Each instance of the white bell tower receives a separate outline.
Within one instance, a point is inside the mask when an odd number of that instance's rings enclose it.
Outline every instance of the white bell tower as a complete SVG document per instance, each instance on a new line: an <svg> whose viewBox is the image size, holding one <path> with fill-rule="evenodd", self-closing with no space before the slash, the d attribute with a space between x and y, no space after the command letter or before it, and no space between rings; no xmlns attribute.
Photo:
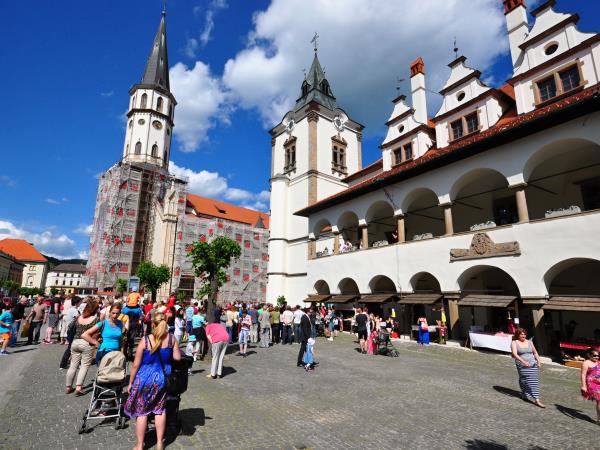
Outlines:
<svg viewBox="0 0 600 450"><path fill-rule="evenodd" d="M174 111L177 102L170 91L165 19L167 14L163 10L161 19L141 81L130 89L130 101L127 116L127 126L123 151L123 161L152 164L164 168L168 167L172 135Z"/></svg>
<svg viewBox="0 0 600 450"><path fill-rule="evenodd" d="M361 169L362 125L350 119L344 111L338 107L330 85L320 64L315 45L315 53L311 67L301 86L301 92L294 109L286 114L281 122L270 131L272 139L272 159L271 178L269 259L267 293L267 302L275 303L278 297L284 295L289 305L301 304L308 294L312 292L312 286L306 286L308 260L314 253L314 232L309 229L308 218L293 215L299 210L345 189L349 186L343 181L345 177Z"/></svg>

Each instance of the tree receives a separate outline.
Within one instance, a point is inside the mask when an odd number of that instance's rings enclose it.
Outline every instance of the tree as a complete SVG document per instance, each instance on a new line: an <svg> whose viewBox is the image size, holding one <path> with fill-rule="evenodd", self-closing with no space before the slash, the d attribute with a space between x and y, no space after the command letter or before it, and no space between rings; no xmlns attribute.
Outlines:
<svg viewBox="0 0 600 450"><path fill-rule="evenodd" d="M156 299L156 293L162 284L168 282L171 276L170 268L163 264L158 266L149 261L143 261L137 268L136 274L139 278L142 285L151 292L153 303Z"/></svg>
<svg viewBox="0 0 600 450"><path fill-rule="evenodd" d="M217 293L219 289L227 280L227 275L224 269L228 268L232 259L236 259L240 257L241 253L241 248L237 241L228 238L223 236L219 236L209 243L200 241L193 243L188 255L192 260L192 264L196 276L201 278L202 286L198 293L199 297L208 296L207 307L207 321L210 323L214 322L213 311L216 304Z"/></svg>
<svg viewBox="0 0 600 450"><path fill-rule="evenodd" d="M186 295L184 291L179 291L176 296L177 300L180 304L183 304L186 298Z"/></svg>
<svg viewBox="0 0 600 450"><path fill-rule="evenodd" d="M281 295L277 297L277 306L280 308L286 303L285 296Z"/></svg>
<svg viewBox="0 0 600 450"><path fill-rule="evenodd" d="M3 283L3 287L9 296L17 292L20 286L20 284L12 280L5 280Z"/></svg>
<svg viewBox="0 0 600 450"><path fill-rule="evenodd" d="M127 291L128 286L128 282L127 280L122 278L118 278L116 282L116 291L121 294L122 294Z"/></svg>
<svg viewBox="0 0 600 450"><path fill-rule="evenodd" d="M55 296L58 292L58 289L54 287L53 287L50 289L51 295Z"/></svg>

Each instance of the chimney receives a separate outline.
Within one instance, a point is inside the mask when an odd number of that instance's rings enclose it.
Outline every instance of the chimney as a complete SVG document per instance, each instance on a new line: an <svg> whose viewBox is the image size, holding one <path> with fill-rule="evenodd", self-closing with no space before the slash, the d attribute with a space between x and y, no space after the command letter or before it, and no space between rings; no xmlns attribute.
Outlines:
<svg viewBox="0 0 600 450"><path fill-rule="evenodd" d="M426 91L425 86L425 78L424 63L423 59L420 57L411 63L410 68L411 84L412 102L412 106L415 111L413 116L415 120L421 124L427 124L428 119L427 114Z"/></svg>
<svg viewBox="0 0 600 450"><path fill-rule="evenodd" d="M529 31L526 7L524 0L503 0L504 8L504 12L506 19L509 41L513 68L521 63L523 51L518 47L524 41L526 36Z"/></svg>

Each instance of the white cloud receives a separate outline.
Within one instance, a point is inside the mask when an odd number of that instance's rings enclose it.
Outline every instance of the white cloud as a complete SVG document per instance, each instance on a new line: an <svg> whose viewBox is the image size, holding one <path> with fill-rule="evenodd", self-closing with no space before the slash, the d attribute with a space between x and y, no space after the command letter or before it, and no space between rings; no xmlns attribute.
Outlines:
<svg viewBox="0 0 600 450"><path fill-rule="evenodd" d="M194 38L190 38L186 43L185 48L184 46L183 53L189 58L193 58L196 56L196 52L199 46L198 40Z"/></svg>
<svg viewBox="0 0 600 450"><path fill-rule="evenodd" d="M15 180L10 177L6 175L0 175L0 185L3 185L9 187L15 187L17 184Z"/></svg>
<svg viewBox="0 0 600 450"><path fill-rule="evenodd" d="M110 90L112 91L102 92L99 94L103 97L112 97L114 95L114 91Z"/></svg>
<svg viewBox="0 0 600 450"><path fill-rule="evenodd" d="M186 180L188 183L188 191L201 196L220 199L235 203L248 208L264 211L268 209L269 196L269 192L264 190L258 193L254 193L250 191L229 186L226 178L222 176L217 172L211 172L204 170L197 172L188 168L177 166L172 160L169 165L169 172L179 178Z"/></svg>
<svg viewBox="0 0 600 450"><path fill-rule="evenodd" d="M182 152L192 152L198 149L199 145L206 140L208 130L218 122L225 125L229 125L229 116L230 108L227 104L227 94L223 89L219 79L211 75L209 66L198 60L191 69L182 63L178 63L170 69L170 76L172 91L178 102L175 115L175 122L174 135L181 144Z"/></svg>
<svg viewBox="0 0 600 450"><path fill-rule="evenodd" d="M68 200L66 197L65 197L60 198L62 199L47 198L46 197L45 202L53 205L61 205L69 201Z"/></svg>
<svg viewBox="0 0 600 450"><path fill-rule="evenodd" d="M226 63L223 76L224 85L234 93L237 101L243 108L256 108L267 126L273 126L292 107L299 94L303 68L309 69L312 57L310 41L316 29L319 33L319 57L339 104L352 117L373 129L382 127L391 109L390 101L395 95L396 78L406 78L401 91L409 95L409 63L420 55L425 59L428 89L439 90L448 77L449 70L446 64L455 58L452 51L455 36L461 53L467 56L469 65L484 71L490 67L497 57L508 50L502 4L497 0L459 0L445 1L433 0L384 2L377 0L273 0L267 9L254 16L254 29L250 32L247 47ZM435 94L430 97L430 111L434 111L440 100Z"/></svg>
<svg viewBox="0 0 600 450"><path fill-rule="evenodd" d="M16 225L12 222L4 220L0 220L0 239L11 238L23 239L33 244L37 250L44 254L62 259L74 258L78 258L82 252L77 249L75 241L68 237L66 234L57 232L54 227L50 227L40 232L32 231Z"/></svg>
<svg viewBox="0 0 600 450"><path fill-rule="evenodd" d="M200 36L200 41L204 47L209 41L211 37L212 30L214 29L214 16L218 10L227 8L227 4L226 0L212 0L209 5L205 17L205 25L203 30Z"/></svg>
<svg viewBox="0 0 600 450"><path fill-rule="evenodd" d="M85 236L90 236L93 229L93 225L91 224L87 225L82 225L75 229L74 232L80 234L87 235Z"/></svg>

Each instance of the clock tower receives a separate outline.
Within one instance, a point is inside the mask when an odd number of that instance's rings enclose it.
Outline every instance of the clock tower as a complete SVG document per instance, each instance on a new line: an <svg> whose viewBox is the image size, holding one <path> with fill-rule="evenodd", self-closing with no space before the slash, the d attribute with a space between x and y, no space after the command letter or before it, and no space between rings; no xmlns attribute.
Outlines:
<svg viewBox="0 0 600 450"><path fill-rule="evenodd" d="M168 167L172 135L174 110L177 103L170 90L166 34L165 11L163 11L160 23L156 33L141 81L129 90L130 99L127 117L127 126L122 158L123 162L146 163L166 168Z"/></svg>
<svg viewBox="0 0 600 450"><path fill-rule="evenodd" d="M306 286L307 261L314 251L314 230L310 230L307 218L293 215L299 210L347 188L346 176L361 169L361 146L363 126L351 119L339 106L319 61L315 44L314 57L310 69L301 85L300 96L296 101L294 109L286 114L281 122L270 131L272 147L271 178L269 259L267 293L267 301L273 303L283 294L289 304L300 304L312 290L312 286Z"/></svg>

